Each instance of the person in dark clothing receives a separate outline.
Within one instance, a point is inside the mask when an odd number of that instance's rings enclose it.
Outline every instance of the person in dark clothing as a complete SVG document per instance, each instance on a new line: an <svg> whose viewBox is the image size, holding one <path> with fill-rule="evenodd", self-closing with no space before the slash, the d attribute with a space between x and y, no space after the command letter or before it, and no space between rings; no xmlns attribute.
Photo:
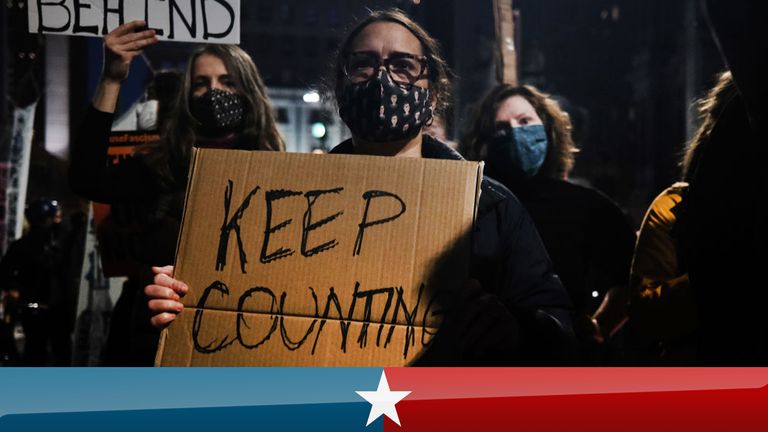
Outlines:
<svg viewBox="0 0 768 432"><path fill-rule="evenodd" d="M696 296L692 289L687 266L689 261L681 247L681 234L685 232L688 220L696 221L696 215L687 213L690 181L698 171L699 163L706 155L709 138L717 124L730 118L728 111L738 104L739 95L730 70L720 74L715 85L697 104L701 123L687 146L681 162L682 178L659 195L650 206L642 223L633 261L630 282L631 296L630 315L633 329L652 348L639 353L648 355L648 359L639 359L656 364L679 365L692 365L697 363L698 338L708 338L699 334L699 328Z"/></svg>
<svg viewBox="0 0 768 432"><path fill-rule="evenodd" d="M13 366L18 364L20 359L15 337L15 328L18 321L18 290L5 289L5 284L0 289L0 367L5 366Z"/></svg>
<svg viewBox="0 0 768 432"><path fill-rule="evenodd" d="M61 227L61 212L56 201L43 198L33 201L27 208L25 214L30 225L29 232L11 244L7 252L0 263L0 284L7 295L18 300L25 340L22 365L31 366L44 366L48 365L65 366L70 364L71 350L71 333L73 329L73 311L71 307L73 295L69 282L69 267L67 261L69 244Z"/></svg>
<svg viewBox="0 0 768 432"><path fill-rule="evenodd" d="M765 101L768 94L768 48L764 24L768 16L768 5L764 2L737 0L732 2L706 1L711 26L738 92L726 104L700 145L703 149L696 168L690 175L685 211L682 217L681 246L698 312L698 363L702 365L768 365L768 322L765 318L765 306L768 302L767 284L762 269L768 259L768 200L768 179L763 165L768 158L768 136L765 125L768 118Z"/></svg>
<svg viewBox="0 0 768 432"><path fill-rule="evenodd" d="M137 105L136 110L137 130L161 130L168 117L178 93L181 82L181 75L177 72L173 70L163 70L154 73L150 81L148 82L143 101Z"/></svg>
<svg viewBox="0 0 768 432"><path fill-rule="evenodd" d="M602 355L601 343L617 332L626 319L627 285L635 238L633 230L620 208L601 192L566 181L572 168L575 150L571 135L571 124L568 116L554 100L530 86L498 85L481 101L469 131L462 141L462 149L472 160L485 160L488 175L500 181L518 197L530 214L559 275L574 304L574 320L580 345L580 364L600 364Z"/></svg>
<svg viewBox="0 0 768 432"><path fill-rule="evenodd" d="M478 365L547 364L570 361L572 332L567 294L556 275L530 218L524 208L503 185L484 177L473 240L471 276L477 280L468 282L460 299L446 317L440 331L417 363L421 365ZM419 26L399 10L373 12L352 30L341 45L335 72L335 94L341 117L352 132L353 138L338 145L331 153L462 160L461 156L437 140L422 133L423 127L431 122L434 111L444 108L449 96L449 73L436 42ZM158 314L153 319L154 325L163 326L170 322L183 307L177 299L188 290L184 283L171 278L171 267L163 270L146 289Z"/></svg>
<svg viewBox="0 0 768 432"><path fill-rule="evenodd" d="M284 151L284 145L277 128L264 84L251 57L236 45L206 45L194 53L190 59L174 104L167 118L161 119L161 143L137 147L134 156L115 165L106 165L109 134L122 81L126 79L132 59L157 40L153 30L135 32L146 24L141 21L132 21L115 29L104 38L105 61L102 79L71 148L70 182L73 192L91 200L112 205L112 212L120 218L124 253L132 263L128 280L114 309L104 362L110 365L153 365L159 332L149 324L150 313L142 288L153 279L151 267L173 263L177 237L180 226L189 160L192 146L204 147Z"/></svg>

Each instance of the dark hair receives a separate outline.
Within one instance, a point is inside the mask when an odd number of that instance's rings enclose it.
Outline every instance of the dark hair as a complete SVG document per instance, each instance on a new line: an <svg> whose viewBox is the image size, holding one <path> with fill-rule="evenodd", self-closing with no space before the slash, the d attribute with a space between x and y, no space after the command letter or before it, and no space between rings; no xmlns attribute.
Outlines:
<svg viewBox="0 0 768 432"><path fill-rule="evenodd" d="M686 146L680 162L682 169L682 177L683 181L689 181L695 172L705 146L702 144L708 140L718 121L728 105L738 94L738 92L730 71L726 71L719 74L716 83L706 96L698 100L696 104L699 113L700 125L692 138Z"/></svg>
<svg viewBox="0 0 768 432"><path fill-rule="evenodd" d="M421 43L423 54L427 59L427 64L429 87L430 92L435 100L435 114L440 115L448 108L451 95L451 71L442 56L439 42L428 34L424 28L414 21L404 12L398 9L390 9L386 10L371 11L369 15L355 24L343 40L336 55L336 60L333 67L334 95L338 102L346 80L343 68L343 61L349 53L350 46L358 34L371 24L379 22L390 22L400 24L412 33Z"/></svg>
<svg viewBox="0 0 768 432"><path fill-rule="evenodd" d="M166 185L178 185L185 176L191 153L191 148L197 137L195 130L199 123L190 112L190 98L192 91L192 76L195 63L202 55L211 55L220 59L233 79L235 86L246 101L247 107L243 129L240 133L242 142L251 143L251 150L264 150L285 151L285 145L277 129L273 111L263 82L256 66L249 55L236 45L206 45L195 52L190 58L177 96L162 133L163 141L158 145L144 153L149 162L158 170Z"/></svg>
<svg viewBox="0 0 768 432"><path fill-rule="evenodd" d="M529 85L517 86L504 84L494 87L475 109L469 129L465 133L461 140L460 149L470 160L483 160L487 154L487 148L496 130L496 115L501 105L509 98L515 96L520 96L526 99L533 107L544 124L549 144L546 157L539 174L552 178L566 178L572 169L574 162L574 155L577 151L571 135L572 128L570 119L567 113L560 108L559 104L548 95L541 92L534 87Z"/></svg>

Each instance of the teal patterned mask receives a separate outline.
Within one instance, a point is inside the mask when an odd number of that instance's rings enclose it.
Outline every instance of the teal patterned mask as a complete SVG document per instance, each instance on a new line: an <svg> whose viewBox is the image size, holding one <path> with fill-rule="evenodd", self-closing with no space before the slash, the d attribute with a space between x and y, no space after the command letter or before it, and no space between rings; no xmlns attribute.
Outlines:
<svg viewBox="0 0 768 432"><path fill-rule="evenodd" d="M519 171L527 178L535 176L541 168L546 158L548 143L546 132L544 125L532 125L516 127L506 126L498 129L489 146L486 162L491 166L495 167L494 171L501 172L512 169Z"/></svg>

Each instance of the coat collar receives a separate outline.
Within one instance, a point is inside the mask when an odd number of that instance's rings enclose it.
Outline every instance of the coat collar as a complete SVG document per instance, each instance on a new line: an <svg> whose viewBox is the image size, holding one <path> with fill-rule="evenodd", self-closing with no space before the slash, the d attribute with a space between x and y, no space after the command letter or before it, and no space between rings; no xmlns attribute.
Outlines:
<svg viewBox="0 0 768 432"><path fill-rule="evenodd" d="M444 143L429 135L424 134L422 144L422 157L432 159L464 160L464 158L457 152L449 147ZM352 139L348 139L335 147L329 152L332 154L356 154L352 143Z"/></svg>

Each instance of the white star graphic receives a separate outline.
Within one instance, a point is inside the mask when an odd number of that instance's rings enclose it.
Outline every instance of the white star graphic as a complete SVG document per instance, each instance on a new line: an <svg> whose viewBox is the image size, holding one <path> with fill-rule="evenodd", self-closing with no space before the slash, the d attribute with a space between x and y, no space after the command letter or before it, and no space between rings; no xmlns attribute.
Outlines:
<svg viewBox="0 0 768 432"><path fill-rule="evenodd" d="M382 415L385 415L395 422L400 427L400 421L394 405L411 393L411 391L391 391L384 371L383 370L378 387L376 391L356 391L356 393L371 404L371 410L367 421L366 426L370 425L374 421Z"/></svg>

